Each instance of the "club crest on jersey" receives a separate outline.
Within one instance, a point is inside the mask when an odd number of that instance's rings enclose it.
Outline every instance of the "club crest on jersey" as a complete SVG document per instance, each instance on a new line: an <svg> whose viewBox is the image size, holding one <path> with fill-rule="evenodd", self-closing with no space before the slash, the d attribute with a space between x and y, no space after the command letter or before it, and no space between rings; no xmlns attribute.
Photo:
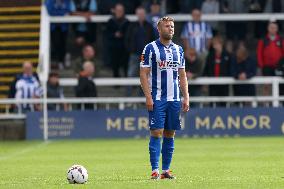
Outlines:
<svg viewBox="0 0 284 189"><path fill-rule="evenodd" d="M159 69L162 70L166 70L170 69L177 70L178 66L179 66L179 62L177 61L168 61L165 60L158 62Z"/></svg>

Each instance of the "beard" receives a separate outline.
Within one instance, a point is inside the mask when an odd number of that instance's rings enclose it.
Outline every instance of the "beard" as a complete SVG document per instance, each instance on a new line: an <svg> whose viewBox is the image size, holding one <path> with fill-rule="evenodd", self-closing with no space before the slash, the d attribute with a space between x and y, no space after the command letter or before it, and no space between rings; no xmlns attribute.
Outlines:
<svg viewBox="0 0 284 189"><path fill-rule="evenodd" d="M172 40L173 36L173 34L168 34L164 33L163 35L162 33L162 38L166 40Z"/></svg>

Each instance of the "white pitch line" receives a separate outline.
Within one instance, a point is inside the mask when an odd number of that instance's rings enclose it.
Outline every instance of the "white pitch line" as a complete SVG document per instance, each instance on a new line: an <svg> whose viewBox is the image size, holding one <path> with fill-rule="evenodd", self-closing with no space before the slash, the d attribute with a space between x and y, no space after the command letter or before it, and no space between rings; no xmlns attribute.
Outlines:
<svg viewBox="0 0 284 189"><path fill-rule="evenodd" d="M22 155L32 151L36 150L41 147L48 145L48 144L52 142L50 141L45 141L47 142L43 142L29 147L27 147L19 151L14 152L4 156L0 156L0 161L4 160L11 159L19 155Z"/></svg>

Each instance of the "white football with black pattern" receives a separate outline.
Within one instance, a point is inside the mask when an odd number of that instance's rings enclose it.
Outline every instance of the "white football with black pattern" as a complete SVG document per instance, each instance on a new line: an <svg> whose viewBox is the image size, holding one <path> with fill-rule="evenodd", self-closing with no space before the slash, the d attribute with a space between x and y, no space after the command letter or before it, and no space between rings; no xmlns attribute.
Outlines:
<svg viewBox="0 0 284 189"><path fill-rule="evenodd" d="M67 172L67 179L70 184L82 184L86 183L88 179L88 175L87 171L85 167L81 165L74 165L70 167Z"/></svg>

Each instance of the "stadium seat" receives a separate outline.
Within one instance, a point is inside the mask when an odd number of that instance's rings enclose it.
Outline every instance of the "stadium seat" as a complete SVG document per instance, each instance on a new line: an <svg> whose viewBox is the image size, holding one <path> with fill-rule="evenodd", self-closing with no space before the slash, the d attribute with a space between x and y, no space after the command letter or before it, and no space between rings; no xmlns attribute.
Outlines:
<svg viewBox="0 0 284 189"><path fill-rule="evenodd" d="M39 42L40 22L40 18L41 2L37 0L29 0L25 1L15 0L4 0L0 5L0 98L7 98L9 87L14 78L14 76L22 71L22 63L25 61L31 61L34 66L35 71L38 63L39 51Z"/></svg>

